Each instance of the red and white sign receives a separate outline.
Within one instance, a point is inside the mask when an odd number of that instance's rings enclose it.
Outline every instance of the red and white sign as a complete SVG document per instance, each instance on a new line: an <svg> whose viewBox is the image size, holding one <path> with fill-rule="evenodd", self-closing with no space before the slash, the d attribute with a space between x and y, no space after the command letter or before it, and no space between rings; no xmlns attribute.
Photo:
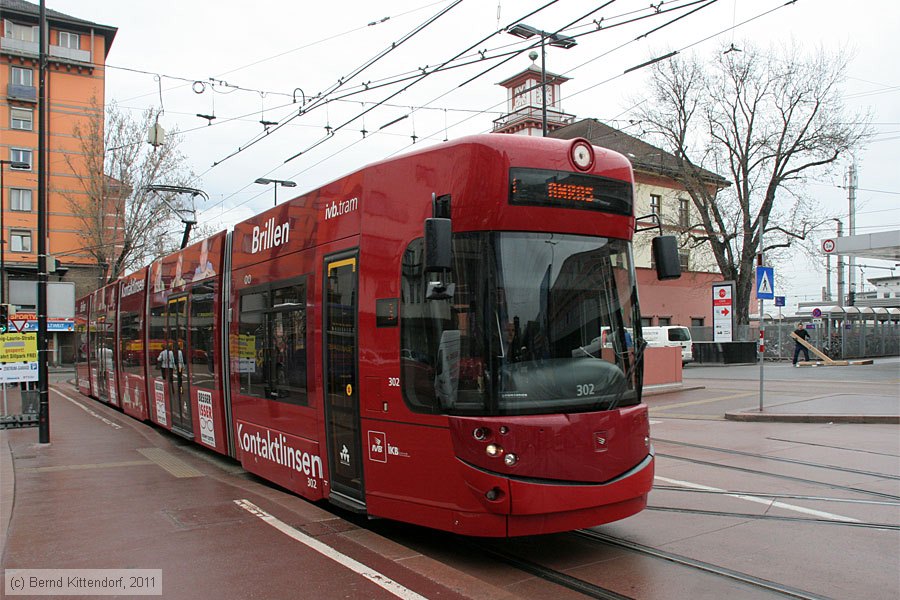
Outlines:
<svg viewBox="0 0 900 600"><path fill-rule="evenodd" d="M834 239L826 239L822 241L822 252L829 254L834 252L836 247Z"/></svg>
<svg viewBox="0 0 900 600"><path fill-rule="evenodd" d="M714 340L716 342L733 342L733 282L720 283L713 284L712 289Z"/></svg>

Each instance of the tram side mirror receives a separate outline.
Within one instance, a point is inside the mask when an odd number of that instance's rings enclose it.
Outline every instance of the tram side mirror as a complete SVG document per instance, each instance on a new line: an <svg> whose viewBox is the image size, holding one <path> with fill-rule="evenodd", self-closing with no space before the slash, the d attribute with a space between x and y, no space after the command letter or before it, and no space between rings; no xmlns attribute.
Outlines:
<svg viewBox="0 0 900 600"><path fill-rule="evenodd" d="M447 218L426 218L424 232L425 252L425 271L429 273L450 271L452 266L451 245L451 220Z"/></svg>
<svg viewBox="0 0 900 600"><path fill-rule="evenodd" d="M653 238L652 243L652 252L654 261L656 266L657 276L659 280L677 279L681 277L681 269L677 245L677 241L675 236L658 236Z"/></svg>

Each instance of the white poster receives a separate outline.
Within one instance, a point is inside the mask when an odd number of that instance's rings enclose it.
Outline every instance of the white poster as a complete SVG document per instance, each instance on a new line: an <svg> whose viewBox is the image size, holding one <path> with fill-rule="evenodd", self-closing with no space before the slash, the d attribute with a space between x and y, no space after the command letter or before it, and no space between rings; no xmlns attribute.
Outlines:
<svg viewBox="0 0 900 600"><path fill-rule="evenodd" d="M154 380L154 390L156 413L158 425L159 424L164 426L167 425L165 401L165 383L160 380Z"/></svg>
<svg viewBox="0 0 900 600"><path fill-rule="evenodd" d="M202 390L197 392L200 433L202 443L214 447L216 446L214 426L214 420L211 393Z"/></svg>
<svg viewBox="0 0 900 600"><path fill-rule="evenodd" d="M714 342L733 342L733 282L724 282L712 284L712 300L713 308Z"/></svg>

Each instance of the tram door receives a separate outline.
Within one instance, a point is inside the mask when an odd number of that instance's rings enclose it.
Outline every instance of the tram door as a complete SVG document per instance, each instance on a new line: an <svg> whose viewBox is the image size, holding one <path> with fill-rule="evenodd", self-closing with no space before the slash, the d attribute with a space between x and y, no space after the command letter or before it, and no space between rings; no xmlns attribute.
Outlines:
<svg viewBox="0 0 900 600"><path fill-rule="evenodd" d="M358 285L357 256L356 251L326 258L324 265L323 308L324 313L323 344L325 351L325 410L327 445L331 477L332 501L345 501L349 508L364 508L364 493L360 433L360 419L357 364L357 289Z"/></svg>
<svg viewBox="0 0 900 600"><path fill-rule="evenodd" d="M172 417L172 425L174 429L187 436L193 437L193 432L190 395L190 382L189 369L190 365L188 340L187 295L168 299L166 319L166 350L170 352L166 385L168 386Z"/></svg>

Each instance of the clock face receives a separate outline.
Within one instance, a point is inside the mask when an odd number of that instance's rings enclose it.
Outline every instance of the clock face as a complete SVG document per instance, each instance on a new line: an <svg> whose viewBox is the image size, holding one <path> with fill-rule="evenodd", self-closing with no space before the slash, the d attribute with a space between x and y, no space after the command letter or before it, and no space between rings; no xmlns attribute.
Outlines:
<svg viewBox="0 0 900 600"><path fill-rule="evenodd" d="M529 84L522 84L522 85L515 87L513 91L513 108L519 108L526 105L527 101L525 91Z"/></svg>

